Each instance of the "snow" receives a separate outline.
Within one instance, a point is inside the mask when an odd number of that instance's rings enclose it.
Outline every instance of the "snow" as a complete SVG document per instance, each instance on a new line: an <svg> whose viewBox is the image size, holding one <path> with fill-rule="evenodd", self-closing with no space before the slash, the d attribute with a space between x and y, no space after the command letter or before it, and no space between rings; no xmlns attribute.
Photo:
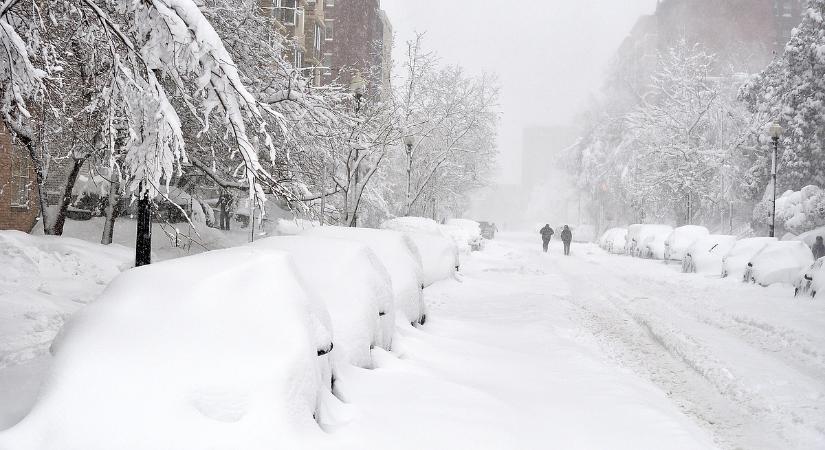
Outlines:
<svg viewBox="0 0 825 450"><path fill-rule="evenodd" d="M421 258L415 245L410 238L399 232L373 229L328 226L313 228L305 231L302 235L306 236L336 238L359 242L369 247L381 261L389 273L392 281L393 291L397 320L402 320L408 323L421 323L425 320L426 314L422 298L423 276Z"/></svg>
<svg viewBox="0 0 825 450"><path fill-rule="evenodd" d="M722 259L722 277L730 277L739 280L743 280L747 265L754 256L767 246L777 241L775 238L765 237L755 237L753 238L748 238L737 241L731 249Z"/></svg>
<svg viewBox="0 0 825 450"><path fill-rule="evenodd" d="M176 448L199 449L238 448L261 449L304 444L322 435L312 415L320 413L319 405L330 388L328 356L319 356L319 351L331 349L327 318L321 316L292 269L286 254L242 248L212 252L129 270L115 279L98 299L74 317L53 345L54 360L47 380L31 413L18 425L0 434L0 448L29 449L145 449Z"/></svg>
<svg viewBox="0 0 825 450"><path fill-rule="evenodd" d="M696 240L711 234L706 227L693 225L685 225L687 226L678 227L674 229L670 236L666 239L665 244L664 259L669 260L682 261L687 251Z"/></svg>
<svg viewBox="0 0 825 450"><path fill-rule="evenodd" d="M375 346L390 350L395 325L392 283L387 271L374 253L365 245L340 239L318 238L303 236L269 237L250 245L257 250L272 250L289 253L295 267L306 288L322 299L329 313L333 331L335 348L332 355L336 362L368 368L372 367L371 348Z"/></svg>
<svg viewBox="0 0 825 450"><path fill-rule="evenodd" d="M729 253L731 249L735 246L737 239L735 236L727 235L709 235L698 239L691 245L684 258L682 266L683 272L690 273L701 273L712 274L715 276L720 276L722 269L722 258Z"/></svg>
<svg viewBox="0 0 825 450"><path fill-rule="evenodd" d="M750 259L744 279L766 286L777 283L793 284L801 273L814 262L811 250L805 243L797 241L780 241L769 244Z"/></svg>
<svg viewBox="0 0 825 450"><path fill-rule="evenodd" d="M616 254L624 253L627 240L628 229L624 228L613 228L606 231L599 240L599 246L603 249L611 253L618 253Z"/></svg>
<svg viewBox="0 0 825 450"><path fill-rule="evenodd" d="M573 241L579 243L586 243L595 242L597 235L594 225L582 224L575 226L571 227L572 232L573 236Z"/></svg>
<svg viewBox="0 0 825 450"><path fill-rule="evenodd" d="M123 270L131 266L134 260L134 251L118 245L104 246L75 239L50 236L33 236L17 231L0 231L0 297L0 369L48 354L48 346L66 319L101 292L108 282Z"/></svg>

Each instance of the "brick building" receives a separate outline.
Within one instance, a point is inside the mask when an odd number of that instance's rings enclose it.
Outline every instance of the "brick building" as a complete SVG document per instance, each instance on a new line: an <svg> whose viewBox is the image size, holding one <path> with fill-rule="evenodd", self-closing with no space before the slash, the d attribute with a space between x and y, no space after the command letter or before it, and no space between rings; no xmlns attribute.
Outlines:
<svg viewBox="0 0 825 450"><path fill-rule="evenodd" d="M328 37L325 52L325 66L329 68L324 78L326 83L336 80L345 85L349 82L356 70L369 80L368 93L376 93L387 92L391 76L392 27L387 16L381 8L379 0L325 0L325 20L328 25Z"/></svg>
<svg viewBox="0 0 825 450"><path fill-rule="evenodd" d="M0 230L6 230L10 229L30 232L36 223L39 213L39 205L36 178L29 155L25 154L21 148L13 145L11 136L2 124L0 124Z"/></svg>

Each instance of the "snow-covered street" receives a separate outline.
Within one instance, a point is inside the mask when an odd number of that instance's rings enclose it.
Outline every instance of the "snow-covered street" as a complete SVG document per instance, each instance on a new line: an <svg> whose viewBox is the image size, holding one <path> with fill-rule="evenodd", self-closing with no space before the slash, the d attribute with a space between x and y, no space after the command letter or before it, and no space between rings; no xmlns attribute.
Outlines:
<svg viewBox="0 0 825 450"><path fill-rule="evenodd" d="M306 448L487 448L491 449L594 448L698 448L799 449L822 448L825 443L825 357L821 349L825 338L825 309L821 302L794 299L788 287L761 288L727 280L678 273L674 264L609 255L591 244L574 245L572 257L564 257L554 241L550 254L542 254L537 235L513 233L503 235L464 261L460 280L440 281L424 291L430 317L424 327L403 326L396 334L392 351L373 349L374 369L339 367L333 397L327 398L321 426L327 433L307 436ZM27 360L9 360L0 370L0 416L8 428L33 405L37 382L48 374L50 356L37 351ZM25 341L30 333L23 327L5 330L4 341ZM42 341L44 330L31 331Z"/></svg>

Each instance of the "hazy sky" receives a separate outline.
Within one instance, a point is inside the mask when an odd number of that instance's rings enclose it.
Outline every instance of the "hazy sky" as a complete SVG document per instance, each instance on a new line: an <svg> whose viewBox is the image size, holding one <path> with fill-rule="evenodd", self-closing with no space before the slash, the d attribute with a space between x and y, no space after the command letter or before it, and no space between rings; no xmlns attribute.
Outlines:
<svg viewBox="0 0 825 450"><path fill-rule="evenodd" d="M425 46L437 52L445 64L458 63L473 72L487 71L498 74L502 88L501 103L502 119L499 141L502 182L519 181L522 129L532 125L570 124L576 113L582 109L591 93L596 91L601 84L607 63L640 14L652 13L657 0L526 0L516 1L466 0L382 0L382 6L389 16L395 31L395 60L403 61L407 41L413 38L415 32L426 32Z"/></svg>

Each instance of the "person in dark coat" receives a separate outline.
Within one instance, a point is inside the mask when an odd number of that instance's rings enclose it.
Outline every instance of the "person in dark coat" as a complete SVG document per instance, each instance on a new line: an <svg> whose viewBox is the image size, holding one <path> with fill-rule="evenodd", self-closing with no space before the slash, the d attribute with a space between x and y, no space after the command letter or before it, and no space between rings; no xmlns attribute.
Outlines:
<svg viewBox="0 0 825 450"><path fill-rule="evenodd" d="M564 246L564 254L569 257L570 254L570 247L572 240L572 232L567 224L565 225L561 234L561 238L563 242Z"/></svg>
<svg viewBox="0 0 825 450"><path fill-rule="evenodd" d="M543 243L543 250L545 253L548 252L548 247L554 233L553 229L547 223L540 231Z"/></svg>
<svg viewBox="0 0 825 450"><path fill-rule="evenodd" d="M819 259L825 257L825 243L823 243L823 236L817 236L816 240L812 248L812 252L815 259Z"/></svg>

